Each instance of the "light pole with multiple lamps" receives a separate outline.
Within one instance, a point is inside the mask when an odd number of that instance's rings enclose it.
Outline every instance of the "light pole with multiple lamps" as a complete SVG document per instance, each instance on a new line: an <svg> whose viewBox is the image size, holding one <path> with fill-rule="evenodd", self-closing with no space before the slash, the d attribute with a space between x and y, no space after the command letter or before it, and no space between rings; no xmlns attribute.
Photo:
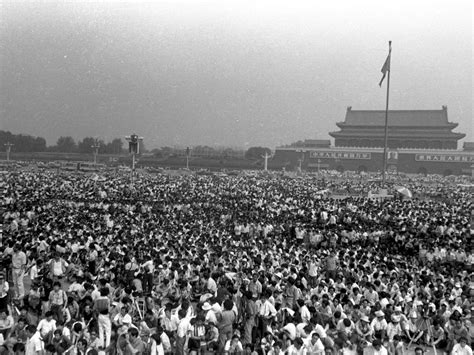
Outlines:
<svg viewBox="0 0 474 355"><path fill-rule="evenodd" d="M131 179L132 185L134 181L135 169L135 164L136 154L139 154L139 144L142 140L143 142L143 137L139 137L137 134L133 133L132 135L124 137L126 138L126 139L129 143L129 151L132 155L132 164Z"/></svg>

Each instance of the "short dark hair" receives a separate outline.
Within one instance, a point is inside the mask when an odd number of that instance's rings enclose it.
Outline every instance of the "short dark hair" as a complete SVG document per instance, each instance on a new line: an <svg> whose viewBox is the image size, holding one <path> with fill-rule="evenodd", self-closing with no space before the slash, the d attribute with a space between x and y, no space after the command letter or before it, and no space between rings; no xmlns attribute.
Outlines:
<svg viewBox="0 0 474 355"><path fill-rule="evenodd" d="M27 330L27 331L31 333L35 333L36 331L36 327L33 325L28 325Z"/></svg>
<svg viewBox="0 0 474 355"><path fill-rule="evenodd" d="M25 352L25 345L22 343L15 343L13 347L13 351L16 352Z"/></svg>

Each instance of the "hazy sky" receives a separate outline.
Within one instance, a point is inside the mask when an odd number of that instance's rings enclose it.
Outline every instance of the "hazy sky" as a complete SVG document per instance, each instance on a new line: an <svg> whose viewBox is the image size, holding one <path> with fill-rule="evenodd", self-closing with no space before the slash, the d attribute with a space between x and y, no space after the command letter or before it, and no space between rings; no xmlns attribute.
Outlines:
<svg viewBox="0 0 474 355"><path fill-rule="evenodd" d="M378 87L381 67L388 52L388 40L393 40L390 109L439 109L447 104L449 121L460 123L456 131L468 134L467 140L474 140L473 105L473 10L471 0L441 1L436 0L258 1L175 1L141 2L93 1L27 2L15 0L0 2L0 129L45 137L51 146L59 136L70 135L77 139L92 135L108 140L135 132L144 137L147 148L167 145L194 146L199 144L241 147L261 145L271 147L307 138L329 139L328 132L337 130L336 122L343 121L347 105L357 109L384 109L386 89Z"/></svg>

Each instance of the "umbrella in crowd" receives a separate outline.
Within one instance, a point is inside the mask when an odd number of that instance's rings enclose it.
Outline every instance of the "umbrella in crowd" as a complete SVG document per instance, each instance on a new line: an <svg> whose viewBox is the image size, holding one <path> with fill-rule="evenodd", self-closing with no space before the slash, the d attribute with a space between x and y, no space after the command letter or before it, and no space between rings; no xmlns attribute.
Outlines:
<svg viewBox="0 0 474 355"><path fill-rule="evenodd" d="M404 196L408 198L412 198L413 196L412 192L407 188L402 186L400 186L395 188L397 192Z"/></svg>

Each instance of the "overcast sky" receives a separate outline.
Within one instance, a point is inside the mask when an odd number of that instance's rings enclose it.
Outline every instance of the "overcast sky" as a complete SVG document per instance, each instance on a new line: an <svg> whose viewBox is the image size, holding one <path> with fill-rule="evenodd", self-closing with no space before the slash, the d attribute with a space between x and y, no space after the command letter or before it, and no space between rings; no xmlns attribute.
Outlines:
<svg viewBox="0 0 474 355"><path fill-rule="evenodd" d="M0 11L0 129L45 137L51 146L59 136L71 135L76 139L95 135L107 140L135 132L144 137L148 149L168 145L189 146L202 145L244 147L261 145L272 147L308 138L329 139L328 132L337 130L336 122L343 121L347 105L357 109L384 109L386 89L378 87L381 67L388 52L388 40L393 40L390 104L391 109L441 109L442 105L448 105L448 120L460 123L456 131L466 133L468 140L474 140L473 105L473 12L471 0L441 1L436 0L258 1L172 1L122 3L114 1L36 2L2 1Z"/></svg>

